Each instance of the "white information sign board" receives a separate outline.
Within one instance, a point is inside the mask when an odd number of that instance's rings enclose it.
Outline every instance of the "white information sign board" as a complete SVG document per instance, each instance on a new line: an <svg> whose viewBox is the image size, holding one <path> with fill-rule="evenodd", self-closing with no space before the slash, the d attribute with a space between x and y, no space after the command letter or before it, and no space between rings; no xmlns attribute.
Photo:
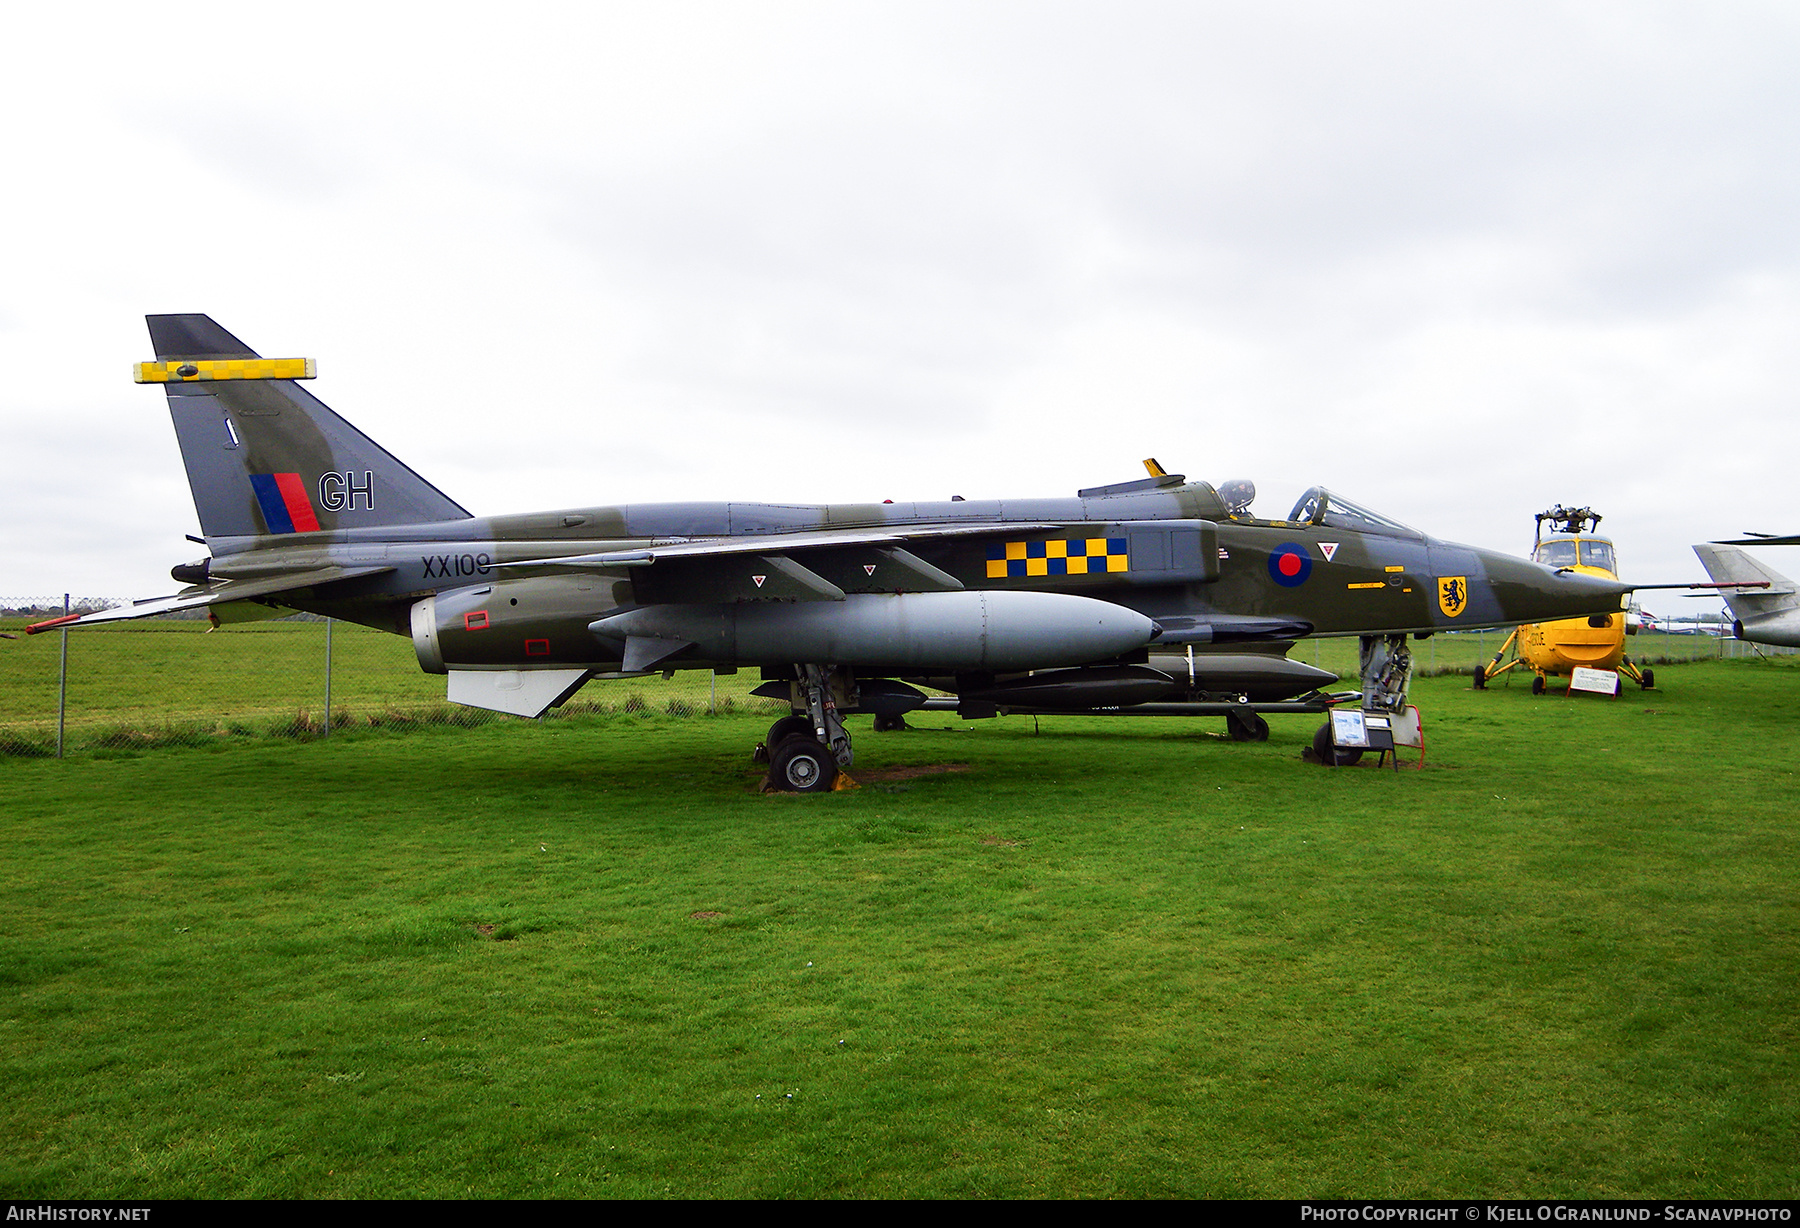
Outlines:
<svg viewBox="0 0 1800 1228"><path fill-rule="evenodd" d="M1334 745L1343 748L1367 748L1369 744L1363 711L1354 709L1335 709L1330 713Z"/></svg>
<svg viewBox="0 0 1800 1228"><path fill-rule="evenodd" d="M1577 667L1573 671L1570 689L1614 696L1619 690L1619 677L1616 671Z"/></svg>

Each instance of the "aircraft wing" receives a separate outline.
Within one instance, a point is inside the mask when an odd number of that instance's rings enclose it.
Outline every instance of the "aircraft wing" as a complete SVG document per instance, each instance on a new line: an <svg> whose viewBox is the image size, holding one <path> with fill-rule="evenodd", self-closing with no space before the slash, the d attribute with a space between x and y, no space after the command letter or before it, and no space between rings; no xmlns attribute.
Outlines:
<svg viewBox="0 0 1800 1228"><path fill-rule="evenodd" d="M601 570L625 566L649 566L660 559L695 558L748 554L778 555L801 551L862 546L899 546L909 542L969 536L1016 535L1023 532L1046 531L1066 526L1050 523L1017 523L997 524L991 522L971 525L908 526L875 530L820 531L749 535L715 538L671 540L649 546L579 555L522 560L495 564L513 568L536 567Z"/></svg>
<svg viewBox="0 0 1800 1228"><path fill-rule="evenodd" d="M640 569L634 579L641 601L675 604L756 601L842 602L849 592L953 592L965 589L962 580L904 548L925 541L1003 536L1063 527L1055 524L1018 523L1001 525L986 524L925 525L890 528L784 532L722 537L665 539L634 547L561 557L544 557L499 563L500 567L603 573L622 568Z"/></svg>
<svg viewBox="0 0 1800 1228"><path fill-rule="evenodd" d="M129 605L78 615L68 615L33 624L25 628L29 635L55 629L162 616L198 608L271 597L332 582L395 570L390 566L340 567L333 566L250 580L238 580L188 588L175 595L138 601Z"/></svg>

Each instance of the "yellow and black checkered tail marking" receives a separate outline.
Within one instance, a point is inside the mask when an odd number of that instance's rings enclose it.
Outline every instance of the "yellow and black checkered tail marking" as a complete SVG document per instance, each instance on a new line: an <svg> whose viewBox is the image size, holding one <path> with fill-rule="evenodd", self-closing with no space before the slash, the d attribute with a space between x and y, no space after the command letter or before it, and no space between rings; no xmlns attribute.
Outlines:
<svg viewBox="0 0 1800 1228"><path fill-rule="evenodd" d="M999 578L1073 575L1128 571L1129 563L1126 538L1060 539L1032 542L1011 542L989 545L987 562L987 578Z"/></svg>
<svg viewBox="0 0 1800 1228"><path fill-rule="evenodd" d="M264 380L271 379L296 380L316 378L316 362L311 359L280 359L251 358L247 359L229 359L141 362L134 365L134 383L177 383L228 380Z"/></svg>

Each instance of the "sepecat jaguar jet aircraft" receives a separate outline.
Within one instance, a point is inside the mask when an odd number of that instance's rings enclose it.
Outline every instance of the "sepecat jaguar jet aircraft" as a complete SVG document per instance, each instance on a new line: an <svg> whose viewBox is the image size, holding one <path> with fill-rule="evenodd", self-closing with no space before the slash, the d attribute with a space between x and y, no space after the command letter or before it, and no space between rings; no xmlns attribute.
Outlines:
<svg viewBox="0 0 1800 1228"><path fill-rule="evenodd" d="M525 716L539 716L591 680L674 670L755 668L794 711L770 730L771 779L778 789L828 789L853 755L843 716L860 712L891 720L926 703L908 678L957 692L974 717L1013 703L1023 710L1129 709L1184 693L1203 691L1212 660L1259 677L1281 671L1265 648L1308 635L1362 637L1362 706L1385 711L1403 706L1411 672L1407 635L1610 613L1621 608L1627 585L1435 539L1316 486L1282 520L1253 517L1251 484L1190 482L1147 461L1150 477L1079 491L1074 497L802 506L721 501L589 507L477 518L316 399L297 382L315 375L310 359L263 359L204 314L148 316L156 361L138 364L137 381L164 385L209 556L172 569L181 593L123 608L37 623L33 632L204 607L220 622L305 610L410 636L423 670L447 675L450 701ZM1245 645L1244 653L1219 656L1215 645ZM1215 690L1245 687L1235 674Z"/></svg>

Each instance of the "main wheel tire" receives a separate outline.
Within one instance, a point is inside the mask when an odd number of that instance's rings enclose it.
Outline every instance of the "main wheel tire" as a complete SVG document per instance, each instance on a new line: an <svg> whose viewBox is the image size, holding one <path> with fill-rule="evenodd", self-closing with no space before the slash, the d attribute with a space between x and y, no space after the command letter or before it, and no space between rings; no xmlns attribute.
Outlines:
<svg viewBox="0 0 1800 1228"><path fill-rule="evenodd" d="M1478 665L1474 671L1474 689L1480 690L1486 688L1487 676L1485 669Z"/></svg>
<svg viewBox="0 0 1800 1228"><path fill-rule="evenodd" d="M1545 692L1546 686L1544 678L1540 675L1536 675L1533 679L1531 690L1533 695L1540 695Z"/></svg>
<svg viewBox="0 0 1800 1228"><path fill-rule="evenodd" d="M1327 724L1320 727L1313 737L1313 751L1320 762L1330 765L1349 766L1358 762L1364 753L1361 748L1339 748L1332 743L1331 726Z"/></svg>
<svg viewBox="0 0 1800 1228"><path fill-rule="evenodd" d="M1640 686L1644 690L1652 689L1654 685L1654 674L1652 669L1643 669L1641 672L1641 679Z"/></svg>
<svg viewBox="0 0 1800 1228"><path fill-rule="evenodd" d="M815 737L815 730L810 717L795 715L791 715L774 721L769 730L766 739L766 745L772 753L791 737L798 736Z"/></svg>
<svg viewBox="0 0 1800 1228"><path fill-rule="evenodd" d="M875 715L872 728L877 732L887 732L902 731L909 728L904 716L900 714L892 715Z"/></svg>
<svg viewBox="0 0 1800 1228"><path fill-rule="evenodd" d="M838 774L838 766L831 752L809 734L791 736L772 750L769 777L777 790L803 793L830 791Z"/></svg>

